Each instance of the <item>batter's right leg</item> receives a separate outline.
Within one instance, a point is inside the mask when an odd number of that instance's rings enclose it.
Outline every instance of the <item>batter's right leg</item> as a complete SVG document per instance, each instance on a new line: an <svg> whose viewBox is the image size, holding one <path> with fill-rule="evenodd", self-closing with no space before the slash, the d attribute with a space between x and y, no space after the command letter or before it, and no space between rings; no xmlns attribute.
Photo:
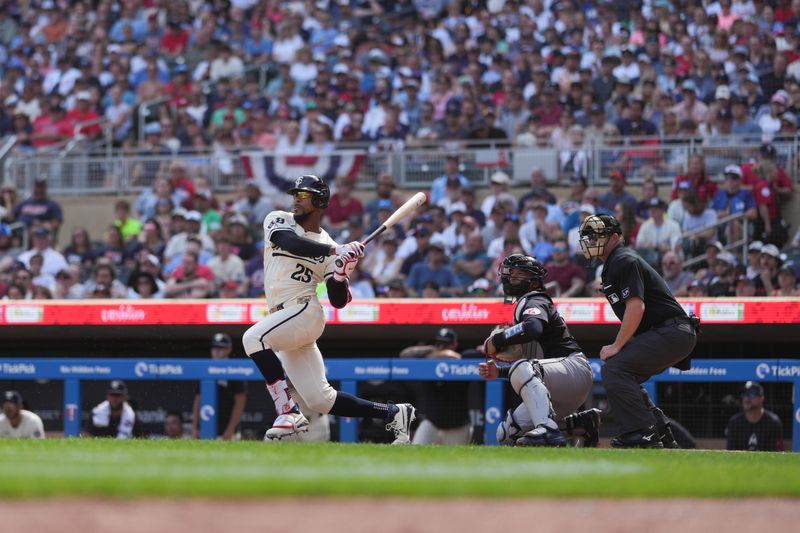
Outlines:
<svg viewBox="0 0 800 533"><path fill-rule="evenodd" d="M376 418L385 420L387 429L395 434L394 444L410 444L410 424L416 417L414 407L409 404L378 403L367 400L333 389L326 379L323 359L315 341L300 348L278 352L279 357L293 385L312 411L340 416L362 418Z"/></svg>

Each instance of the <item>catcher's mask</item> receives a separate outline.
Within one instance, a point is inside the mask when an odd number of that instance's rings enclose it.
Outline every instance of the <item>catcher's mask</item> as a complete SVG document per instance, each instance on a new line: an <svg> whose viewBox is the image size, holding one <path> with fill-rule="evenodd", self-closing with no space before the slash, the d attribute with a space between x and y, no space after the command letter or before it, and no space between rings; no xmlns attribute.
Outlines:
<svg viewBox="0 0 800 533"><path fill-rule="evenodd" d="M507 301L513 297L519 297L533 290L543 287L547 271L540 261L532 257L520 254L513 254L506 257L502 262L499 269L500 278L502 283L504 294Z"/></svg>
<svg viewBox="0 0 800 533"><path fill-rule="evenodd" d="M599 215L591 215L584 220L579 229L581 251L587 260L602 256L611 235L616 233L621 235L622 231L619 223L613 216L603 214Z"/></svg>

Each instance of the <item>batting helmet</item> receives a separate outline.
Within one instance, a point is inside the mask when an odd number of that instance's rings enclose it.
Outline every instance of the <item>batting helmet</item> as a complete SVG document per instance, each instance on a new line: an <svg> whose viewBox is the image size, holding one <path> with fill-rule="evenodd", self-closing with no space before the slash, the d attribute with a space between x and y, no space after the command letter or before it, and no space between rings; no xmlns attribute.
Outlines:
<svg viewBox="0 0 800 533"><path fill-rule="evenodd" d="M305 191L312 194L312 206L323 209L328 206L330 199L330 190L328 186L323 180L316 176L312 175L303 175L296 179L294 187L290 188L287 192L293 195L297 192L301 191Z"/></svg>
<svg viewBox="0 0 800 533"><path fill-rule="evenodd" d="M547 270L542 263L533 257L520 254L513 254L506 257L502 262L499 269L500 276L505 296L521 296L544 285L544 280L547 274ZM529 273L531 276L521 282L523 283L512 283L512 269L516 269Z"/></svg>
<svg viewBox="0 0 800 533"><path fill-rule="evenodd" d="M587 260L596 257L602 256L606 245L609 239L612 234L622 234L621 226L618 220L610 215L601 214L599 215L590 215L582 222L579 229L580 241L580 245L584 256Z"/></svg>

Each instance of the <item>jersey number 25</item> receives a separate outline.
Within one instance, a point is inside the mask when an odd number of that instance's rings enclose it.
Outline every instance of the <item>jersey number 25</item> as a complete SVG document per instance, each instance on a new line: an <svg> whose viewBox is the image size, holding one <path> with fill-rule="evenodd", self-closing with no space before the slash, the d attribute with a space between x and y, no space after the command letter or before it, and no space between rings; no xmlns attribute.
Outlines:
<svg viewBox="0 0 800 533"><path fill-rule="evenodd" d="M303 283L307 283L311 281L313 275L313 271L309 268L301 264L296 264L296 270L292 273L290 277L295 280Z"/></svg>

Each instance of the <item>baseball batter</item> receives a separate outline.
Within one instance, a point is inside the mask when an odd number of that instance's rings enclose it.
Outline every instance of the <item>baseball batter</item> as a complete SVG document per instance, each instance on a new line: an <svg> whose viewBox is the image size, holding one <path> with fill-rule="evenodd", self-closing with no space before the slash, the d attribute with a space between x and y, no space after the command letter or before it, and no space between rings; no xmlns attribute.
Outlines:
<svg viewBox="0 0 800 533"><path fill-rule="evenodd" d="M246 331L243 337L244 349L263 375L278 415L272 427L266 432L265 440L277 440L308 431L309 421L303 414L289 389L286 377L311 411L338 416L385 419L387 429L395 434L394 444L409 444L410 423L415 419L415 408L409 404L384 404L368 401L333 389L326 379L324 363L316 341L325 329L325 318L323 309L316 296L316 284L325 281L331 306L342 308L351 300L348 279L363 255L364 245L356 241L339 246L319 224L330 199L329 187L317 176L305 175L298 178L288 193L294 197L293 212L274 211L265 218L263 225L265 243L264 254L264 284L268 315Z"/></svg>
<svg viewBox="0 0 800 533"><path fill-rule="evenodd" d="M512 253L501 262L500 275L506 301L511 303L515 298L514 325L492 334L484 343L486 354L491 357L502 351L516 349L520 358L509 367L498 368L494 361L479 364L479 372L484 379L508 378L515 392L520 396L522 403L513 411L509 410L506 418L498 427L497 436L498 442L511 445L536 446L564 446L567 441L559 428L559 424L572 435L583 436L585 446L597 446L600 410L595 409L574 413L585 401L591 389L593 377L590 365L550 298L543 290L547 271L536 258ZM542 352L542 359L530 359Z"/></svg>

